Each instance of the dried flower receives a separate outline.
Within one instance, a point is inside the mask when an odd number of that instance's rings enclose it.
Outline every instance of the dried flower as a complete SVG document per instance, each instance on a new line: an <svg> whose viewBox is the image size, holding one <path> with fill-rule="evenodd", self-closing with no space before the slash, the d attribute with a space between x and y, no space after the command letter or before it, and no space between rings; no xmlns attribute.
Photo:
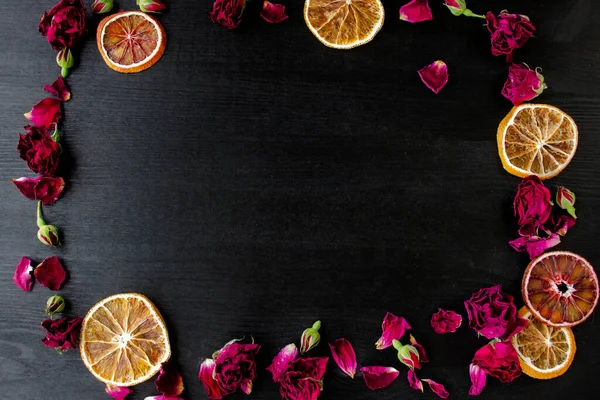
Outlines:
<svg viewBox="0 0 600 400"><path fill-rule="evenodd" d="M320 341L320 337L319 330L321 327L321 321L316 321L311 328L307 328L302 334L301 338L300 353L303 354L313 349L318 345Z"/></svg>
<svg viewBox="0 0 600 400"><path fill-rule="evenodd" d="M361 367L360 371L367 387L372 390L382 389L390 385L399 375L399 371L394 368L390 367L374 366Z"/></svg>
<svg viewBox="0 0 600 400"><path fill-rule="evenodd" d="M157 13L161 13L166 11L167 7L162 0L136 0L136 2L142 12Z"/></svg>
<svg viewBox="0 0 600 400"><path fill-rule="evenodd" d="M178 397L184 390L184 386L182 377L173 362L169 361L161 364L159 374L155 382L155 386L158 391L161 392L164 397L168 399Z"/></svg>
<svg viewBox="0 0 600 400"><path fill-rule="evenodd" d="M544 81L544 76L540 73L541 69L532 70L526 64L511 64L509 67L508 76L501 93L504 97L511 101L516 106L526 101L530 101L540 95L547 87Z"/></svg>
<svg viewBox="0 0 600 400"><path fill-rule="evenodd" d="M45 313L46 315L51 316L58 313L62 313L63 310L64 312L66 302L65 301L63 297L56 295L49 297L46 304Z"/></svg>
<svg viewBox="0 0 600 400"><path fill-rule="evenodd" d="M59 51L56 58L56 61L59 67L61 67L61 76L64 78L68 77L69 69L73 67L74 63L74 58L70 49L68 48L64 48Z"/></svg>
<svg viewBox="0 0 600 400"><path fill-rule="evenodd" d="M57 320L48 319L44 320L41 324L46 331L46 336L41 341L46 347L54 348L60 352L65 351L71 348L76 348L82 321L82 319L68 316Z"/></svg>
<svg viewBox="0 0 600 400"><path fill-rule="evenodd" d="M532 260L543 254L546 250L556 246L561 243L560 235L557 233L552 233L546 239L538 236L523 236L509 242L509 245L518 252L523 252L527 251ZM566 228L564 232L566 233Z"/></svg>
<svg viewBox="0 0 600 400"><path fill-rule="evenodd" d="M443 399L445 399L449 397L449 393L448 393L443 385L436 382L430 379L424 379L421 381L428 383L430 387L431 390L439 397Z"/></svg>
<svg viewBox="0 0 600 400"><path fill-rule="evenodd" d="M245 4L246 0L214 0L213 9L209 14L212 21L225 27L231 30L237 28L241 22L243 12L245 8Z"/></svg>
<svg viewBox="0 0 600 400"><path fill-rule="evenodd" d="M295 360L298 356L299 351L295 344L292 343L282 348L272 361L271 365L266 369L271 372L272 376L274 382L279 382L287 369L290 363Z"/></svg>
<svg viewBox="0 0 600 400"><path fill-rule="evenodd" d="M264 20L270 23L278 23L282 22L288 18L288 16L285 12L285 6L280 4L274 4L270 2L265 0L263 3L263 7L260 13L260 17Z"/></svg>
<svg viewBox="0 0 600 400"><path fill-rule="evenodd" d="M574 206L576 198L573 192L563 186L559 187L557 192L556 201L559 207L567 211L573 218L577 218L576 215Z"/></svg>
<svg viewBox="0 0 600 400"><path fill-rule="evenodd" d="M442 61L438 60L429 65L424 67L418 71L418 73L421 79L426 86L435 93L438 94L441 90L448 82L448 69L446 64Z"/></svg>
<svg viewBox="0 0 600 400"><path fill-rule="evenodd" d="M45 98L37 104L33 106L31 110L23 115L35 126L40 128L44 127L49 127L58 123L61 116L61 102L59 99L51 98Z"/></svg>
<svg viewBox="0 0 600 400"><path fill-rule="evenodd" d="M299 358L291 362L288 367L280 382L280 394L283 400L316 400L320 395L323 385L322 379L326 369L328 357L322 357L320 358Z"/></svg>
<svg viewBox="0 0 600 400"><path fill-rule="evenodd" d="M544 228L545 232L551 235L555 233L561 236L565 236L569 229L576 225L576 218L569 215L562 214L558 215L553 214L546 222Z"/></svg>
<svg viewBox="0 0 600 400"><path fill-rule="evenodd" d="M416 390L421 390L419 391L424 392L424 389L422 381L417 377L416 373L413 369L409 369L407 377L409 384L410 387Z"/></svg>
<svg viewBox="0 0 600 400"><path fill-rule="evenodd" d="M356 359L356 355L352 346L350 342L345 339L341 338L336 340L332 343L329 343L330 350L333 358L336 363L342 371L353 379L356 373L357 363Z"/></svg>
<svg viewBox="0 0 600 400"><path fill-rule="evenodd" d="M92 13L97 14L102 14L107 13L111 11L114 5L114 4L113 0L94 0L93 4L92 5Z"/></svg>
<svg viewBox="0 0 600 400"><path fill-rule="evenodd" d="M61 75L50 85L45 85L44 90L51 94L55 95L60 100L64 102L70 100L71 96L69 89Z"/></svg>
<svg viewBox="0 0 600 400"><path fill-rule="evenodd" d="M522 371L517 352L511 343L498 342L494 344L488 344L479 349L476 353L471 364L478 366L486 373L498 379L503 382L509 383L520 375Z"/></svg>
<svg viewBox="0 0 600 400"><path fill-rule="evenodd" d="M506 55L507 62L511 62L513 57L513 51L526 45L525 44L533 35L535 29L528 16L516 14L511 14L506 11L502 11L497 17L492 12L488 12L485 16L488 30L491 35L491 49L494 56Z"/></svg>
<svg viewBox="0 0 600 400"><path fill-rule="evenodd" d="M382 325L382 335L376 343L376 349L381 350L385 349L393 345L393 340L400 340L407 330L411 330L411 327L406 320L402 317L395 316L394 314L388 312L384 318Z"/></svg>
<svg viewBox="0 0 600 400"><path fill-rule="evenodd" d="M27 165L33 172L47 176L54 175L58 166L60 155L62 151L60 145L53 140L47 128L43 127L28 126L25 127L27 134L20 134L17 148L20 158L26 161Z"/></svg>
<svg viewBox="0 0 600 400"><path fill-rule="evenodd" d="M24 196L31 200L39 200L45 205L50 205L56 202L63 190L65 185L64 179L59 177L53 177L39 176L35 178L28 178L24 177L12 180L15 185Z"/></svg>
<svg viewBox="0 0 600 400"><path fill-rule="evenodd" d="M470 366L469 371L471 382L471 386L469 391L469 395L473 396L481 394L482 391L486 384L486 374L484 370L478 365L471 363Z"/></svg>
<svg viewBox="0 0 600 400"><path fill-rule="evenodd" d="M214 377L214 372L216 365L213 359L207 359L201 364L198 377L202 382L207 394L210 399L222 399L223 395L220 388L219 384Z"/></svg>
<svg viewBox="0 0 600 400"><path fill-rule="evenodd" d="M542 227L551 215L552 207L551 196L550 192L544 185L538 176L530 176L523 179L518 188L517 193L514 199L514 215L518 218L519 232L520 236L535 236L538 232L538 228Z"/></svg>
<svg viewBox="0 0 600 400"><path fill-rule="evenodd" d="M22 257L20 261L17 265L13 276L13 280L16 285L21 289L28 292L32 290L33 282L33 274L32 276L33 268L31 265L31 260L26 257Z"/></svg>
<svg viewBox="0 0 600 400"><path fill-rule="evenodd" d="M429 5L427 0L411 0L410 2L404 5L400 9L400 20L401 20L413 23L421 22L434 19Z"/></svg>
<svg viewBox="0 0 600 400"><path fill-rule="evenodd" d="M129 394L133 393L133 390L129 389L130 388L125 387L106 385L105 390L107 394L115 400L124 400Z"/></svg>
<svg viewBox="0 0 600 400"><path fill-rule="evenodd" d="M256 363L255 358L261 347L256 344L243 344L236 341L231 341L213 355L215 362L215 366L214 377L217 381L223 395L231 394L239 389L247 394L251 394L253 382L256 376Z"/></svg>
<svg viewBox="0 0 600 400"><path fill-rule="evenodd" d="M39 32L46 37L48 41L55 50L59 51L65 48L71 48L78 43L86 27L86 20L85 9L82 0L61 0L48 12L44 12L39 25Z"/></svg>
<svg viewBox="0 0 600 400"><path fill-rule="evenodd" d="M429 362L426 352L423 346L417 342L413 335L409 335L409 339L410 345L414 346L417 350L419 354L420 364Z"/></svg>
<svg viewBox="0 0 600 400"><path fill-rule="evenodd" d="M66 278L66 271L56 256L51 256L42 261L39 265L35 267L34 272L35 277L38 282L49 289L55 291L59 290Z"/></svg>
<svg viewBox="0 0 600 400"><path fill-rule="evenodd" d="M439 334L454 333L461 326L462 320L462 316L451 310L444 310L439 307L438 312L432 315L431 321L431 325L434 331Z"/></svg>
<svg viewBox="0 0 600 400"><path fill-rule="evenodd" d="M485 18L485 16L473 13L469 8L468 10L465 0L446 0L444 4L450 11L454 16L458 16L463 15L468 17Z"/></svg>
<svg viewBox="0 0 600 400"><path fill-rule="evenodd" d="M42 202L39 200L37 211L37 225L39 229L37 235L38 239L44 244L54 247L59 247L60 245L59 235L58 228L52 225L46 224L46 223L42 216L42 210L41 206Z"/></svg>
<svg viewBox="0 0 600 400"><path fill-rule="evenodd" d="M393 340L393 346L398 352L398 360L411 369L419 369L421 368L419 352L414 346L410 345L403 345L399 340Z"/></svg>

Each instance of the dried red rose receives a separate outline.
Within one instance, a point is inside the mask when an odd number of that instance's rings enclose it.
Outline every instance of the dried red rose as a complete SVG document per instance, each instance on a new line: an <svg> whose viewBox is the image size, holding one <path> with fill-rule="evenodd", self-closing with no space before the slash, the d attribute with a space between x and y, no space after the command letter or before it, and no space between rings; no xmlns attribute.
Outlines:
<svg viewBox="0 0 600 400"><path fill-rule="evenodd" d="M213 9L209 14L212 21L225 27L231 30L237 28L241 22L242 15L245 8L245 4L246 0L214 0Z"/></svg>
<svg viewBox="0 0 600 400"><path fill-rule="evenodd" d="M15 185L24 196L31 200L39 200L45 205L50 205L55 203L61 194L65 186L64 178L58 177L39 176L35 178L28 178L24 177L12 180Z"/></svg>
<svg viewBox="0 0 600 400"><path fill-rule="evenodd" d="M265 0L263 3L263 7L260 13L260 17L264 20L270 23L278 23L282 22L288 18L288 16L285 12L285 6L280 4L274 4L270 2Z"/></svg>
<svg viewBox="0 0 600 400"><path fill-rule="evenodd" d="M44 320L41 324L46 331L46 336L41 341L46 347L54 348L58 351L62 352L72 348L76 348L81 327L82 319L68 316L57 320L48 319Z"/></svg>
<svg viewBox="0 0 600 400"><path fill-rule="evenodd" d="M123 400L130 394L134 391L126 387L113 386L107 385L105 388L106 393L115 400Z"/></svg>
<svg viewBox="0 0 600 400"><path fill-rule="evenodd" d="M218 351L214 357L215 363L215 367L214 376L218 383L222 393L225 395L233 393L239 389L247 394L251 394L253 382L256 376L256 363L255 358L261 347L256 344L243 344L236 342L231 342Z"/></svg>
<svg viewBox="0 0 600 400"><path fill-rule="evenodd" d="M48 176L54 175L58 166L61 149L60 145L54 141L46 128L40 128L29 125L25 127L27 134L20 134L17 149L22 160L26 161L27 165L33 172Z"/></svg>
<svg viewBox="0 0 600 400"><path fill-rule="evenodd" d="M382 389L390 385L399 375L399 371L394 368L390 367L374 366L361 367L360 371L367 387L372 390Z"/></svg>
<svg viewBox="0 0 600 400"><path fill-rule="evenodd" d="M513 51L524 46L528 39L532 37L535 30L535 28L528 17L524 15L515 14L511 14L506 11L502 11L497 17L492 12L488 12L485 16L487 23L487 27L491 35L491 49L494 56L506 55L507 62L511 62L513 57Z"/></svg>
<svg viewBox="0 0 600 400"><path fill-rule="evenodd" d="M422 379L422 381L428 383L430 387L431 390L439 397L443 399L449 398L449 394L443 385L436 382L430 379Z"/></svg>
<svg viewBox="0 0 600 400"><path fill-rule="evenodd" d="M431 319L431 325L434 331L439 334L454 333L461 326L462 320L462 316L451 310L444 310L439 307L438 312L434 313Z"/></svg>
<svg viewBox="0 0 600 400"><path fill-rule="evenodd" d="M498 342L494 344L488 344L479 349L476 353L471 364L478 366L488 374L498 379L503 382L509 383L519 376L522 372L517 352L511 343L506 343Z"/></svg>
<svg viewBox="0 0 600 400"><path fill-rule="evenodd" d="M215 400L222 399L223 395L220 388L219 384L214 377L215 363L213 359L207 359L201 364L198 377L202 382L207 394L208 398Z"/></svg>
<svg viewBox="0 0 600 400"><path fill-rule="evenodd" d="M393 340L400 340L407 330L411 330L411 327L406 320L402 317L395 316L394 314L388 312L385 316L382 325L382 335L376 343L376 349L381 350L385 349L393 345Z"/></svg>
<svg viewBox="0 0 600 400"><path fill-rule="evenodd" d="M35 277L38 282L49 289L56 291L60 289L66 278L66 271L56 256L51 256L42 261L34 270Z"/></svg>
<svg viewBox="0 0 600 400"><path fill-rule="evenodd" d="M526 101L530 101L540 95L547 87L544 81L544 76L537 70L539 69L531 70L527 65L521 64L511 64L509 68L507 80L506 80L501 93L504 97L511 101L516 106Z"/></svg>
<svg viewBox="0 0 600 400"><path fill-rule="evenodd" d="M520 236L535 236L538 232L538 228L542 227L551 215L552 207L550 191L544 185L538 176L530 176L523 179L518 188L517 193L514 199L514 215L518 218L519 232Z"/></svg>
<svg viewBox="0 0 600 400"><path fill-rule="evenodd" d="M426 86L435 93L438 94L447 83L448 81L448 69L446 64L442 61L438 60L429 65L424 67L418 71L418 73L421 79Z"/></svg>
<svg viewBox="0 0 600 400"><path fill-rule="evenodd" d="M412 0L401 7L399 12L401 20L413 23L421 22L434 19L429 5L427 0Z"/></svg>
<svg viewBox="0 0 600 400"><path fill-rule="evenodd" d="M39 24L39 32L44 36L46 36L48 41L53 48L58 51L67 48L71 48L78 43L86 27L86 18L84 5L82 0L62 0L57 4L48 12L44 13Z"/></svg>
<svg viewBox="0 0 600 400"><path fill-rule="evenodd" d="M282 348L272 361L271 365L266 369L271 372L272 376L274 382L279 382L286 371L290 363L295 360L298 356L299 351L295 344L292 343Z"/></svg>
<svg viewBox="0 0 600 400"><path fill-rule="evenodd" d="M180 395L184 390L183 380L174 363L169 361L162 364L158 376L155 382L156 389L163 394L164 397L169 398L174 398Z"/></svg>
<svg viewBox="0 0 600 400"><path fill-rule="evenodd" d="M38 127L50 127L57 124L61 116L61 100L53 98L45 98L37 104L33 106L31 110L23 115L35 126Z"/></svg>
<svg viewBox="0 0 600 400"><path fill-rule="evenodd" d="M23 257L17 265L13 276L13 280L16 285L21 289L28 292L32 290L33 282L33 274L32 276L33 268L31 265L31 261L28 257Z"/></svg>
<svg viewBox="0 0 600 400"><path fill-rule="evenodd" d="M326 369L328 358L324 357L321 358L298 358L290 363L280 382L280 394L283 400L314 400L318 398L322 389L322 379Z"/></svg>
<svg viewBox="0 0 600 400"><path fill-rule="evenodd" d="M44 90L56 96L60 100L64 102L70 100L71 94L68 87L60 75L52 85L45 85Z"/></svg>
<svg viewBox="0 0 600 400"><path fill-rule="evenodd" d="M334 341L333 343L329 343L329 345L333 359L342 371L353 379L356 373L357 363L356 359L356 355L352 346L350 342L345 339L341 338Z"/></svg>

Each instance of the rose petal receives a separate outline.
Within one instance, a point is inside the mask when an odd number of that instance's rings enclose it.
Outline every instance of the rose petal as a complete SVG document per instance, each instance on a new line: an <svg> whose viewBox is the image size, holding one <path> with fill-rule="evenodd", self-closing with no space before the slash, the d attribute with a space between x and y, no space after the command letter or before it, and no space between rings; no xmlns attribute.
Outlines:
<svg viewBox="0 0 600 400"><path fill-rule="evenodd" d="M58 123L61 116L61 102L59 99L51 98L45 98L33 107L30 111L24 115L35 127L46 127Z"/></svg>
<svg viewBox="0 0 600 400"><path fill-rule="evenodd" d="M33 268L31 265L31 260L26 257L22 257L22 258L16 267L13 278L14 283L21 289L28 292L32 290L33 282L33 274L32 276Z"/></svg>
<svg viewBox="0 0 600 400"><path fill-rule="evenodd" d="M448 69L446 64L443 61L439 60L419 70L418 73L421 79L426 86L435 93L438 94L448 81Z"/></svg>
<svg viewBox="0 0 600 400"><path fill-rule="evenodd" d="M431 10L427 0L413 0L400 8L400 19L408 22L415 23L430 20L434 19L433 18Z"/></svg>
<svg viewBox="0 0 600 400"><path fill-rule="evenodd" d="M482 391L486 384L486 373L482 368L472 363L471 362L469 370L471 382L472 383L469 391L469 395L473 396L481 394Z"/></svg>
<svg viewBox="0 0 600 400"><path fill-rule="evenodd" d="M299 351L294 343L288 345L281 349L279 353L275 356L271 364L267 369L267 370L271 372L274 382L279 382L287 369L290 363L295 360L298 356Z"/></svg>
<svg viewBox="0 0 600 400"><path fill-rule="evenodd" d="M407 377L409 384L410 387L416 390L421 390L419 391L424 392L424 388L422 383L417 376L414 370L410 369L408 371L408 375Z"/></svg>
<svg viewBox="0 0 600 400"><path fill-rule="evenodd" d="M353 379L356 373L357 363L356 359L356 355L352 346L350 342L345 339L341 338L336 340L332 343L328 343L334 360L341 370Z"/></svg>
<svg viewBox="0 0 600 400"><path fill-rule="evenodd" d="M427 357L426 352L423 346L417 342L413 335L409 335L410 344L416 348L419 354L419 359L420 363L425 363L429 362L429 361Z"/></svg>
<svg viewBox="0 0 600 400"><path fill-rule="evenodd" d="M368 366L360 368L360 369L367 387L372 390L384 388L390 385L399 375L399 371L394 368L390 367L374 366Z"/></svg>
<svg viewBox="0 0 600 400"><path fill-rule="evenodd" d="M66 278L66 271L56 256L51 256L42 261L34 270L34 274L37 281L45 287L55 291L59 290Z"/></svg>
<svg viewBox="0 0 600 400"><path fill-rule="evenodd" d="M509 383L521 375L522 370L520 364L518 355L512 343L497 342L493 345L487 344L478 350L475 354L472 363L480 367L486 373L496 378L505 383Z"/></svg>
<svg viewBox="0 0 600 400"><path fill-rule="evenodd" d="M185 400L181 397L167 397L163 395L159 395L155 396L150 396L145 398L144 400Z"/></svg>
<svg viewBox="0 0 600 400"><path fill-rule="evenodd" d="M376 343L376 350L382 350L392 346L392 340L400 340L406 331L407 330L411 329L411 327L406 320L402 317L398 317L393 314L388 312L384 318L382 325L382 335Z"/></svg>
<svg viewBox="0 0 600 400"><path fill-rule="evenodd" d="M263 1L263 7L260 13L260 17L266 21L270 23L280 23L288 18L288 16L285 12L285 6L280 4L274 4L267 1Z"/></svg>
<svg viewBox="0 0 600 400"><path fill-rule="evenodd" d="M111 397L116 400L123 400L130 394L134 391L126 387L122 387L116 386L106 385L105 390L107 394Z"/></svg>
<svg viewBox="0 0 600 400"><path fill-rule="evenodd" d="M65 186L64 178L58 177L39 176L35 178L28 178L24 177L12 180L15 185L24 196L31 200L40 200L45 205L50 205L55 203L61 194Z"/></svg>
<svg viewBox="0 0 600 400"><path fill-rule="evenodd" d="M216 381L214 377L215 363L213 359L207 359L201 364L198 377L202 382L209 398L215 400L224 398L223 395L217 381Z"/></svg>
<svg viewBox="0 0 600 400"><path fill-rule="evenodd" d="M449 394L446 390L443 385L436 382L430 379L424 379L421 381L427 382L429 385L432 391L439 397L443 399L446 399L449 395Z"/></svg>
<svg viewBox="0 0 600 400"><path fill-rule="evenodd" d="M44 90L58 97L62 102L67 101L71 99L71 94L68 87L60 75L52 85L45 85Z"/></svg>
<svg viewBox="0 0 600 400"><path fill-rule="evenodd" d="M544 225L544 230L549 234L555 233L561 236L565 236L569 229L576 225L576 218L570 215L561 214L557 216L555 215L551 215Z"/></svg>
<svg viewBox="0 0 600 400"><path fill-rule="evenodd" d="M454 333L460 326L462 322L462 316L451 310L446 311L439 308L437 312L432 316L431 321L431 325L435 332L439 334Z"/></svg>
<svg viewBox="0 0 600 400"><path fill-rule="evenodd" d="M162 364L158 376L155 382L156 389L168 398L179 396L183 392L184 388L182 377L173 363L169 361Z"/></svg>
<svg viewBox="0 0 600 400"><path fill-rule="evenodd" d="M509 242L509 245L514 249L519 252L527 251L532 260L543 254L546 250L556 246L561 243L560 234L554 233L547 238L543 238L536 236L521 237Z"/></svg>

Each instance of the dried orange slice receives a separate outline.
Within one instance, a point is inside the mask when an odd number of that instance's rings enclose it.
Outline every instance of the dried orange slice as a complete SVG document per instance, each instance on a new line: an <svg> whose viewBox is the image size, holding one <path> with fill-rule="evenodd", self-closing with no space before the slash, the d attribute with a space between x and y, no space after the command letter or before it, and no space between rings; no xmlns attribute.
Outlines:
<svg viewBox="0 0 600 400"><path fill-rule="evenodd" d="M384 9L380 0L306 0L304 11L305 22L312 33L326 46L338 49L350 49L370 42L383 26L384 18Z"/></svg>
<svg viewBox="0 0 600 400"><path fill-rule="evenodd" d="M97 45L104 60L111 69L123 73L136 73L147 69L154 65L163 55L166 47L166 32L160 23L153 17L145 13L137 11L125 11L104 18L100 23L97 30Z"/></svg>
<svg viewBox="0 0 600 400"><path fill-rule="evenodd" d="M574 358L576 350L576 345L574 336L570 327L562 327L558 328L548 326L534 317L527 307L523 307L519 312L520 316L529 320L528 325L512 338L512 342L518 354L523 372L529 376L538 379L552 379L564 374L570 366Z"/></svg>
<svg viewBox="0 0 600 400"><path fill-rule="evenodd" d="M92 307L83 320L81 333L80 348L82 360L91 373L99 380L109 385L118 386L133 386L148 380L158 372L162 363L170 359L171 351L166 326L162 317L157 309L148 298L140 294L132 293L114 295L102 300Z"/></svg>
<svg viewBox="0 0 600 400"><path fill-rule="evenodd" d="M599 288L598 280L594 270L587 260L576 254L563 251L557 251L544 254L532 261L526 269L522 283L522 294L526 305L535 317L548 325L555 327L569 327L577 325L587 319L592 313L598 302Z"/></svg>
<svg viewBox="0 0 600 400"><path fill-rule="evenodd" d="M536 175L541 179L549 179L559 174L571 161L577 148L578 140L578 129L572 118L561 110L553 106L542 104L522 104L513 108L501 122L497 132L498 151L504 168L513 175L523 178L532 175Z"/></svg>

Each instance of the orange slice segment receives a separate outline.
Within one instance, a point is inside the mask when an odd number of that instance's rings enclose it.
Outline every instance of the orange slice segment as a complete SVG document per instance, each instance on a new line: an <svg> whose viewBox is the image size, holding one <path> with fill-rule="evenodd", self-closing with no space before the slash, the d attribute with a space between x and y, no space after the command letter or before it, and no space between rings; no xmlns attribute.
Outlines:
<svg viewBox="0 0 600 400"><path fill-rule="evenodd" d="M153 17L145 13L137 11L128 11L119 13L107 17L100 22L97 31L97 45L104 60L111 69L123 73L136 73L147 69L154 65L163 55L166 47L166 33L160 23Z"/></svg>
<svg viewBox="0 0 600 400"><path fill-rule="evenodd" d="M571 161L577 148L578 140L578 129L572 118L561 110L551 105L539 104L522 104L513 108L500 124L497 133L498 150L503 166L509 173L522 178L532 175L536 175L541 179L549 179L559 174Z"/></svg>
<svg viewBox="0 0 600 400"><path fill-rule="evenodd" d="M350 49L370 42L383 26L384 18L384 9L382 3L378 0L306 0L304 12L305 22L312 33L326 46L338 49Z"/></svg>
<svg viewBox="0 0 600 400"><path fill-rule="evenodd" d="M149 299L140 294L130 293L111 296L99 302L90 309L83 321L81 333L80 349L82 360L90 372L99 380L109 385L118 386L133 386L148 380L158 372L162 363L169 359L171 353L167 330L163 319L159 312Z"/></svg>
<svg viewBox="0 0 600 400"><path fill-rule="evenodd" d="M512 338L512 342L519 356L521 366L524 373L529 376L538 379L552 379L564 374L569 368L574 358L576 350L575 338L571 329L567 327L563 327L557 328L548 326L534 317L527 307L523 307L519 312L520 316L529 320L528 325L521 331Z"/></svg>

